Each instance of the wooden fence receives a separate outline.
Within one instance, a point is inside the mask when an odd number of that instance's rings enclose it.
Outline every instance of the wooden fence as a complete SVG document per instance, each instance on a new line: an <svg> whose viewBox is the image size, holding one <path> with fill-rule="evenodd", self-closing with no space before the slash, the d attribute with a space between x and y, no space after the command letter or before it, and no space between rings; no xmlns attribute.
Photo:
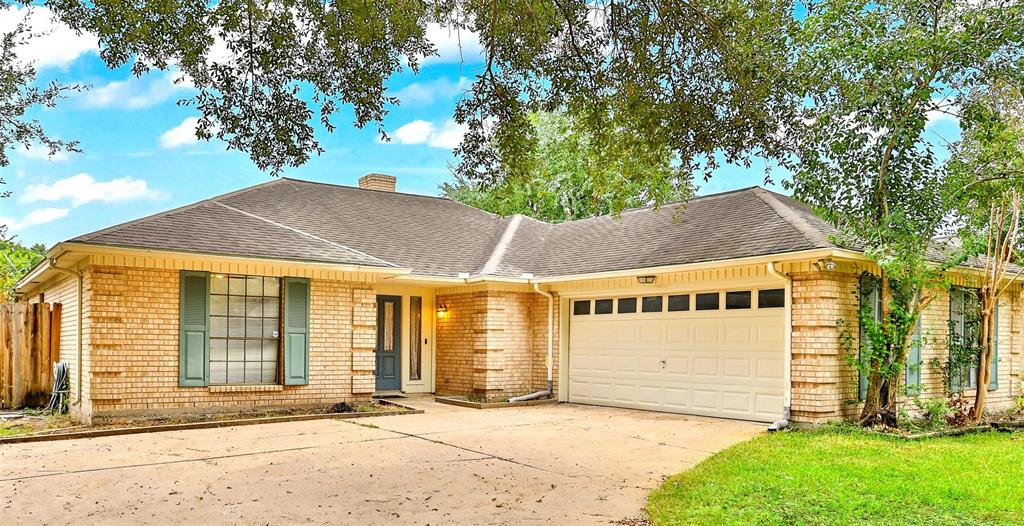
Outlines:
<svg viewBox="0 0 1024 526"><path fill-rule="evenodd" d="M35 303L16 303L12 304L0 304L0 408L14 408L45 404L53 391L53 366L60 358L60 338L61 304Z"/></svg>

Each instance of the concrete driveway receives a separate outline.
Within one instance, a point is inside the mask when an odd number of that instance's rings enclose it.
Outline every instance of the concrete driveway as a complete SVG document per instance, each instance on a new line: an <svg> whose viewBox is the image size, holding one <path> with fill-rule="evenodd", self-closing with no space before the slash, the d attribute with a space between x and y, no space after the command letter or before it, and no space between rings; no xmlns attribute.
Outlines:
<svg viewBox="0 0 1024 526"><path fill-rule="evenodd" d="M325 420L0 446L0 516L5 524L47 523L244 524L601 524L639 517L647 494L666 476L684 470L715 452L763 432L764 425L706 418L564 404L511 409L473 410L438 404L426 399L411 399L408 403L428 411L424 414L349 420Z"/></svg>

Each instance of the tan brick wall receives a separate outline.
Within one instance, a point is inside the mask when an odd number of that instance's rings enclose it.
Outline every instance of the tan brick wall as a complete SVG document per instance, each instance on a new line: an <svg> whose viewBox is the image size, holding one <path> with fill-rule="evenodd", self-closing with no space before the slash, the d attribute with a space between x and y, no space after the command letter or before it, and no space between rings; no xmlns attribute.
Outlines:
<svg viewBox="0 0 1024 526"><path fill-rule="evenodd" d="M546 364L547 299L535 293L521 292L480 291L468 293L441 295L436 301L447 306L447 316L437 319L437 393L450 395L491 394L516 395L529 393L546 388ZM554 346L557 361L557 333ZM556 332L558 311L556 299Z"/></svg>
<svg viewBox="0 0 1024 526"><path fill-rule="evenodd" d="M121 414L166 413L203 409L239 410L252 407L319 405L365 397L366 354L373 355L373 321L376 309L372 289L363 284L315 279L311 281L309 386L269 386L178 387L178 345L179 273L175 270L109 267L92 267L86 271L86 326L84 332L89 368L85 393L92 414L97 417Z"/></svg>
<svg viewBox="0 0 1024 526"><path fill-rule="evenodd" d="M856 372L845 359L841 347L843 324L838 320L846 320L846 329L857 335L857 298L855 292L858 276L848 273L803 272L792 274L792 419L801 422L821 422L851 414L856 409L844 401L856 398Z"/></svg>
<svg viewBox="0 0 1024 526"><path fill-rule="evenodd" d="M1000 301L998 360L998 389L989 392L986 407L990 409L1003 409L1012 407L1016 402L1016 398L1021 396L1020 370L1022 366L1020 350L1022 346L1020 330L1021 322L1021 296L1016 290L1004 294ZM922 363L921 372L923 397L937 397L943 395L944 380L941 370L931 363L936 360L943 363L948 359L949 351L948 344L949 302L948 291L942 290L937 292L935 298L922 315ZM975 393L974 389L965 390L964 395L973 400Z"/></svg>
<svg viewBox="0 0 1024 526"><path fill-rule="evenodd" d="M794 421L815 423L855 416L861 407L857 402L857 371L849 362L842 348L841 336L844 329L856 339L859 334L857 315L859 304L857 288L859 275L852 273L803 272L793 274L792 380L793 384L792 412ZM1011 408L1021 392L1022 348L1024 344L1020 330L1024 317L1021 296L1016 292L1003 297L1000 315L999 388L989 394L989 409ZM941 371L932 364L935 358L944 363L948 356L949 295L942 289L921 316L922 351L922 398L943 397L943 379ZM965 393L973 398L973 389Z"/></svg>

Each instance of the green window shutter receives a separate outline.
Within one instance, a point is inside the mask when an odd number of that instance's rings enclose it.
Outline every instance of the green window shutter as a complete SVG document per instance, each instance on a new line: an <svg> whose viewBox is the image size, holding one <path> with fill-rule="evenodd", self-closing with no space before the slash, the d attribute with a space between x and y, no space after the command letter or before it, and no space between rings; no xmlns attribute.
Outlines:
<svg viewBox="0 0 1024 526"><path fill-rule="evenodd" d="M950 341L955 336L962 340L964 334L963 297L962 290L956 287L951 287L949 293ZM950 366L949 375L950 388L954 392L962 392L961 379L962 372L954 369ZM952 349L950 349L949 361L952 362Z"/></svg>
<svg viewBox="0 0 1024 526"><path fill-rule="evenodd" d="M905 368L905 379L906 391L908 395L919 395L921 390L921 317L919 314L915 327L912 343L909 351Z"/></svg>
<svg viewBox="0 0 1024 526"><path fill-rule="evenodd" d="M186 387L208 386L209 367L209 274L204 272L181 271L180 275L179 350L179 386Z"/></svg>
<svg viewBox="0 0 1024 526"><path fill-rule="evenodd" d="M863 273L860 278L860 291L861 295L860 299L862 307L866 305L875 320L880 321L882 309L881 304L880 283L877 277L867 273ZM858 400L862 401L866 399L868 378L864 371L859 370L858 381ZM866 344L867 336L864 326L861 323L859 333L860 341L859 360L863 363L867 358L862 350Z"/></svg>
<svg viewBox="0 0 1024 526"><path fill-rule="evenodd" d="M993 330L992 337L992 354L990 368L990 380L988 388L991 391L998 390L998 373L999 351L999 302L997 301L994 310Z"/></svg>
<svg viewBox="0 0 1024 526"><path fill-rule="evenodd" d="M284 278L284 385L308 385L310 296L310 280L303 278Z"/></svg>

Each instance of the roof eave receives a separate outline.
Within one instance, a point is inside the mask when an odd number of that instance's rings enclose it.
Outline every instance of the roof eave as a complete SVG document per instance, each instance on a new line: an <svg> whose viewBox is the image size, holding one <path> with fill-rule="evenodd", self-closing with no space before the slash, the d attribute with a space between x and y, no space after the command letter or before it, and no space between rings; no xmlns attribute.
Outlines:
<svg viewBox="0 0 1024 526"><path fill-rule="evenodd" d="M658 274L709 269L727 266L734 266L793 261L830 257L865 261L870 260L864 254L837 248L821 248L808 250L729 259L723 259L700 262L652 267L646 267L600 272L537 278L529 281L533 283L555 283L571 281L614 278L634 276L641 274Z"/></svg>
<svg viewBox="0 0 1024 526"><path fill-rule="evenodd" d="M48 251L44 260L17 282L16 289L19 293L23 292L38 278L53 267L51 261L56 258L72 252L85 255L128 255L152 257L167 257L176 258L201 256L204 260L221 261L241 261L249 263L259 263L278 264L285 263L326 270L372 274L380 276L400 276L412 273L410 268L377 266L294 259L258 257L226 254L219 254L138 247L115 246L77 242L63 242L56 245Z"/></svg>

